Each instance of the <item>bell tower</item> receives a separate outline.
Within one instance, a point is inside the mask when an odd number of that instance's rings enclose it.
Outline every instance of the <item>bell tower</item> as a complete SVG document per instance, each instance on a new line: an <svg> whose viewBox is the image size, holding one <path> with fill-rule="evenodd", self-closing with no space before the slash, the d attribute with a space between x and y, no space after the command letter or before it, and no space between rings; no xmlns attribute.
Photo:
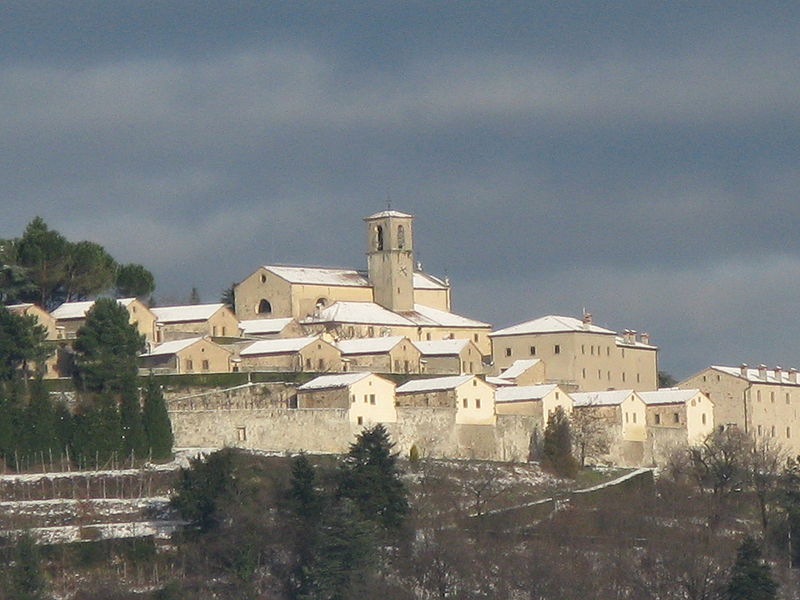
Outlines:
<svg viewBox="0 0 800 600"><path fill-rule="evenodd" d="M413 216L394 210L386 210L364 218L367 225L368 261L368 277L373 289L375 302L394 312L412 311L414 307L413 270L414 265L413 254L413 235L412 228Z"/></svg>

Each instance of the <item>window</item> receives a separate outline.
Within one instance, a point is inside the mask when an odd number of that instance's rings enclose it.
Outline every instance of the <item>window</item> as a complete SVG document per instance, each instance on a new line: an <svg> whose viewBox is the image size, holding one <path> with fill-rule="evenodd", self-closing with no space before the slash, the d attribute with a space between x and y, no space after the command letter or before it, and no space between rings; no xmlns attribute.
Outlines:
<svg viewBox="0 0 800 600"><path fill-rule="evenodd" d="M374 337L374 327L370 326L369 328L368 326L368 337Z"/></svg>
<svg viewBox="0 0 800 600"><path fill-rule="evenodd" d="M318 367L320 371L324 370L324 359L320 358L318 361Z"/></svg>
<svg viewBox="0 0 800 600"><path fill-rule="evenodd" d="M637 417L636 413L632 413L632 417L633 423L636 423L637 421Z"/></svg>
<svg viewBox="0 0 800 600"><path fill-rule="evenodd" d="M607 371L607 378L610 382L611 378L611 372L609 371Z"/></svg>
<svg viewBox="0 0 800 600"><path fill-rule="evenodd" d="M761 391L759 390L757 390L757 402L760 402L761 400Z"/></svg>
<svg viewBox="0 0 800 600"><path fill-rule="evenodd" d="M627 411L625 414L625 422L628 423L629 421L629 414Z"/></svg>
<svg viewBox="0 0 800 600"><path fill-rule="evenodd" d="M640 375L638 372L636 376L637 382L638 383L640 383Z"/></svg>
<svg viewBox="0 0 800 600"><path fill-rule="evenodd" d="M260 279L261 282L264 283L266 282L267 278L265 274L261 274Z"/></svg>
<svg viewBox="0 0 800 600"><path fill-rule="evenodd" d="M508 358L509 357L512 355L512 349L509 347L508 346L505 350L505 354Z"/></svg>
<svg viewBox="0 0 800 600"><path fill-rule="evenodd" d="M673 421L675 424L679 424L680 422L680 417L679 413L675 412L674 414L673 412Z"/></svg>
<svg viewBox="0 0 800 600"><path fill-rule="evenodd" d="M474 372L474 363L470 361L469 364L469 371L470 373Z"/></svg>
<svg viewBox="0 0 800 600"><path fill-rule="evenodd" d="M462 402L463 406L463 408L467 408L468 406L468 401L465 397Z"/></svg>
<svg viewBox="0 0 800 600"><path fill-rule="evenodd" d="M596 353L594 351L595 349L594 345L591 345L590 348L590 354L593 355Z"/></svg>
<svg viewBox="0 0 800 600"><path fill-rule="evenodd" d="M582 378L586 379L586 370L584 367L582 370Z"/></svg>
<svg viewBox="0 0 800 600"><path fill-rule="evenodd" d="M204 371L208 371L209 369L209 361L207 360L202 360L202 370Z"/></svg>
<svg viewBox="0 0 800 600"><path fill-rule="evenodd" d="M364 399L363 401L365 404L369 402L368 401L369 396L366 394L364 395Z"/></svg>
<svg viewBox="0 0 800 600"><path fill-rule="evenodd" d="M394 370L395 372L399 372L400 370L400 364L399 360L395 360L394 363Z"/></svg>
<svg viewBox="0 0 800 600"><path fill-rule="evenodd" d="M555 393L555 397L558 401L559 397L559 393L557 390Z"/></svg>
<svg viewBox="0 0 800 600"><path fill-rule="evenodd" d="M481 407L481 401L480 399L476 399L475 402L475 407L476 409L480 409Z"/></svg>
<svg viewBox="0 0 800 600"><path fill-rule="evenodd" d="M246 428L245 426L239 426L237 427L236 428L236 437L237 441L242 442L247 441L247 437Z"/></svg>
<svg viewBox="0 0 800 600"><path fill-rule="evenodd" d="M429 341L431 340L431 333L429 332L427 333L426 334L426 340Z"/></svg>
<svg viewBox="0 0 800 600"><path fill-rule="evenodd" d="M316 300L315 305L316 306L320 308L325 308L328 304L329 303L328 299L324 297L321 297Z"/></svg>
<svg viewBox="0 0 800 600"><path fill-rule="evenodd" d="M355 403L356 402L356 398L355 394L351 394L351 403Z"/></svg>
<svg viewBox="0 0 800 600"><path fill-rule="evenodd" d="M376 250L381 251L384 249L384 245L383 230L382 226L378 225L376 228Z"/></svg>
<svg viewBox="0 0 800 600"><path fill-rule="evenodd" d="M271 303L266 299L261 299L258 305L257 312L260 314L270 314L272 311Z"/></svg>
<svg viewBox="0 0 800 600"><path fill-rule="evenodd" d="M790 393L787 392L785 395L785 400L786 404L790 404Z"/></svg>
<svg viewBox="0 0 800 600"><path fill-rule="evenodd" d="M554 347L554 354L560 354L560 345L556 344Z"/></svg>
<svg viewBox="0 0 800 600"><path fill-rule="evenodd" d="M762 435L762 427L763 426L759 425L757 427L757 435L760 436Z"/></svg>
<svg viewBox="0 0 800 600"><path fill-rule="evenodd" d="M702 424L705 425L707 421L707 418L705 413L703 413L701 417Z"/></svg>
<svg viewBox="0 0 800 600"><path fill-rule="evenodd" d="M476 342L476 344L479 340L479 336L476 332L473 336L474 342Z"/></svg>
<svg viewBox="0 0 800 600"><path fill-rule="evenodd" d="M363 416L358 416L357 419L357 424L359 425L363 425Z"/></svg>
<svg viewBox="0 0 800 600"><path fill-rule="evenodd" d="M223 337L226 336L226 328L224 325L222 328L222 335Z"/></svg>
<svg viewBox="0 0 800 600"><path fill-rule="evenodd" d="M598 370L598 379L601 379L602 377L602 372L599 368Z"/></svg>
<svg viewBox="0 0 800 600"><path fill-rule="evenodd" d="M477 379L473 379L473 387L477 387Z"/></svg>
<svg viewBox="0 0 800 600"><path fill-rule="evenodd" d="M375 394L370 394L369 397L370 403L371 405L375 405L376 403L376 398Z"/></svg>
<svg viewBox="0 0 800 600"><path fill-rule="evenodd" d="M624 371L622 374L622 381L625 382L626 380L626 375Z"/></svg>
<svg viewBox="0 0 800 600"><path fill-rule="evenodd" d="M773 424L771 427L771 436L774 437L776 436L776 428Z"/></svg>
<svg viewBox="0 0 800 600"><path fill-rule="evenodd" d="M398 242L398 249L405 249L405 230L403 225L399 225L397 230Z"/></svg>
<svg viewBox="0 0 800 600"><path fill-rule="evenodd" d="M655 414L654 417L654 422L656 425L660 425L661 423L661 415L659 414Z"/></svg>
<svg viewBox="0 0 800 600"><path fill-rule="evenodd" d="M608 347L606 348L607 352L607 356L610 356L610 347Z"/></svg>
<svg viewBox="0 0 800 600"><path fill-rule="evenodd" d="M217 336L217 327L218 326L214 325L212 327L212 336Z"/></svg>
<svg viewBox="0 0 800 600"><path fill-rule="evenodd" d="M312 367L312 362L310 358L306 358L305 362L306 368L306 369L310 370Z"/></svg>
<svg viewBox="0 0 800 600"><path fill-rule="evenodd" d="M193 369L193 364L192 360L185 360L185 369L187 372L191 372Z"/></svg>
<svg viewBox="0 0 800 600"><path fill-rule="evenodd" d="M774 391L771 391L770 394L770 399L773 404L775 401L775 395Z"/></svg>
<svg viewBox="0 0 800 600"><path fill-rule="evenodd" d="M581 345L581 353L584 354L585 354L585 345Z"/></svg>
<svg viewBox="0 0 800 600"><path fill-rule="evenodd" d="M530 346L530 355L532 355L532 356L536 354L536 347L534 346Z"/></svg>

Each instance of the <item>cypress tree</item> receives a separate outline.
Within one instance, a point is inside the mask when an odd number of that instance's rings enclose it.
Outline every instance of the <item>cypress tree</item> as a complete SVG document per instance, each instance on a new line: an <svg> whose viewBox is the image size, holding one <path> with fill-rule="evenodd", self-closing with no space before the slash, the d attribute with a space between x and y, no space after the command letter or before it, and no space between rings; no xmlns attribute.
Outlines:
<svg viewBox="0 0 800 600"><path fill-rule="evenodd" d="M22 600L37 600L45 598L46 582L41 568L39 552L31 536L27 534L22 536L17 540L14 550L14 563L10 571L9 583L10 591L9 597Z"/></svg>
<svg viewBox="0 0 800 600"><path fill-rule="evenodd" d="M56 418L54 406L47 391L44 387L41 377L37 377L31 387L30 398L24 412L24 424L23 431L26 438L24 445L26 453L32 454L36 458L47 455L49 451L60 452L56 427Z"/></svg>
<svg viewBox="0 0 800 600"><path fill-rule="evenodd" d="M577 471L577 463L572 454L572 445L569 419L561 406L557 406L550 416L545 430L542 450L543 458L543 467L559 475L567 477L574 477Z"/></svg>
<svg viewBox="0 0 800 600"><path fill-rule="evenodd" d="M143 426L143 422L142 413L139 402L138 395L135 390L127 390L121 394L120 408L121 442L122 451L125 456L130 456L132 452L136 457L140 458L147 455L147 443Z"/></svg>
<svg viewBox="0 0 800 600"><path fill-rule="evenodd" d="M121 428L119 414L115 397L108 393L91 395L82 398L74 417L73 444L73 456L78 463L90 467L97 467L108 461L113 454L120 451L121 443Z"/></svg>
<svg viewBox="0 0 800 600"><path fill-rule="evenodd" d="M774 600L777 596L777 583L772 579L770 567L762 562L760 549L753 537L747 536L737 550L737 556L733 566L730 580L724 597L728 600Z"/></svg>
<svg viewBox="0 0 800 600"><path fill-rule="evenodd" d="M317 480L315 471L313 466L305 455L301 454L294 460L292 467L289 494L290 505L294 513L303 523L312 524L319 516L322 508L323 498L316 488Z"/></svg>
<svg viewBox="0 0 800 600"><path fill-rule="evenodd" d="M338 496L351 499L363 516L387 528L396 528L400 526L409 510L406 488L400 478L400 472L396 465L397 457L392 451L393 445L385 428L379 424L361 432L356 441L351 446L340 472Z"/></svg>
<svg viewBox="0 0 800 600"><path fill-rule="evenodd" d="M148 450L153 460L165 460L171 457L174 439L170 421L165 401L160 387L151 374L147 381L144 392L143 425Z"/></svg>

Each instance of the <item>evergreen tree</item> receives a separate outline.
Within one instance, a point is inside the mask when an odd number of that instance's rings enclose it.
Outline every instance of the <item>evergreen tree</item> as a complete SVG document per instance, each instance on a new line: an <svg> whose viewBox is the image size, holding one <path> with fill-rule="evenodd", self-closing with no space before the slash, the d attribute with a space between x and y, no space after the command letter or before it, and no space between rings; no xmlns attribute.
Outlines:
<svg viewBox="0 0 800 600"><path fill-rule="evenodd" d="M121 266L117 269L115 283L115 293L118 298L137 297L135 298L144 299L150 296L155 288L154 278L151 272L147 270L144 266L137 264L127 264Z"/></svg>
<svg viewBox="0 0 800 600"><path fill-rule="evenodd" d="M41 365L48 355L48 350L45 344L47 333L45 328L37 323L35 317L27 315L18 315L10 311L4 306L0 306L0 382L10 380L16 377L25 377L29 362L36 362Z"/></svg>
<svg viewBox="0 0 800 600"><path fill-rule="evenodd" d="M144 338L129 321L129 315L126 309L113 299L107 298L99 298L87 314L84 325L78 330L74 346L75 350L75 378L78 389L87 391L121 393L126 392L132 393L136 390L137 362L137 354L144 349Z"/></svg>
<svg viewBox="0 0 800 600"><path fill-rule="evenodd" d="M37 289L36 297L31 299L46 308L51 308L60 301L57 293L63 283L69 258L69 243L59 232L49 229L43 219L36 217L27 226L22 236L16 244L17 256L17 264L27 269L31 281Z"/></svg>
<svg viewBox="0 0 800 600"><path fill-rule="evenodd" d="M402 481L396 464L397 458L392 452L393 445L385 428L379 424L361 432L346 456L340 474L338 496L352 500L363 516L387 528L395 528L400 526L408 512L407 491Z"/></svg>
<svg viewBox="0 0 800 600"><path fill-rule="evenodd" d="M189 468L181 470L176 494L171 498L171 505L179 510L183 518L187 520L204 532L210 531L220 525L220 505L232 496L236 488L233 472L233 449L224 449L213 453L205 458L200 457L191 460Z"/></svg>
<svg viewBox="0 0 800 600"><path fill-rule="evenodd" d="M359 511L351 501L345 498L341 500L322 516L322 521L313 548L313 556L309 565L303 572L297 597L303 600L348 600L352 598L368 597L365 587L375 561L376 546L373 523L360 519Z"/></svg>
<svg viewBox="0 0 800 600"><path fill-rule="evenodd" d="M171 457L174 440L169 416L161 389L152 374L147 381L144 392L143 423L148 451L153 460L165 460Z"/></svg>
<svg viewBox="0 0 800 600"><path fill-rule="evenodd" d="M66 263L63 284L63 293L65 301L73 301L82 300L110 289L114 282L117 266L114 260L100 244L88 241L81 241L76 243L68 243L68 258Z"/></svg>
<svg viewBox="0 0 800 600"><path fill-rule="evenodd" d="M188 302L188 304L193 305L197 305L201 303L200 295L196 287L192 287Z"/></svg>
<svg viewBox="0 0 800 600"><path fill-rule="evenodd" d="M737 550L737 557L732 569L731 576L725 595L726 600L772 600L777 598L777 583L772 579L770 567L762 562L760 550L755 540L747 536Z"/></svg>
<svg viewBox="0 0 800 600"><path fill-rule="evenodd" d="M121 443L121 429L120 418L116 398L108 393L83 395L73 418L72 455L74 460L80 465L90 467L96 467L106 463L116 453L120 453Z"/></svg>
<svg viewBox="0 0 800 600"><path fill-rule="evenodd" d="M301 454L293 461L292 468L289 495L290 504L293 512L303 523L313 523L319 515L322 509L323 499L320 493L316 488L317 482L316 474L313 466L305 455Z"/></svg>
<svg viewBox="0 0 800 600"><path fill-rule="evenodd" d="M550 416L545 430L543 444L543 467L559 475L567 477L574 477L577 472L577 463L572 454L572 443L569 419L561 406L557 406Z"/></svg>
<svg viewBox="0 0 800 600"><path fill-rule="evenodd" d="M9 586L9 598L16 600L37 600L45 598L46 582L41 568L39 552L31 536L26 534L20 537L16 542L14 550L14 562L10 569Z"/></svg>
<svg viewBox="0 0 800 600"><path fill-rule="evenodd" d="M120 407L121 441L121 448L125 456L130 456L132 452L136 457L141 458L147 455L147 442L143 425L142 411L139 403L138 394L135 390L127 390L121 394Z"/></svg>
<svg viewBox="0 0 800 600"><path fill-rule="evenodd" d="M56 436L60 453L62 453L72 444L73 428L73 418L72 414L64 401L59 401L54 403L54 423L56 432Z"/></svg>
<svg viewBox="0 0 800 600"><path fill-rule="evenodd" d="M21 428L25 437L24 448L25 453L33 455L34 458L47 457L50 452L58 455L61 449L59 443L56 427L56 419L55 408L48 392L44 387L41 377L37 377L30 389L30 397L24 412L24 426Z"/></svg>
<svg viewBox="0 0 800 600"><path fill-rule="evenodd" d="M220 297L220 301L228 306L233 310L235 307L235 293L236 283L232 283L229 287L223 290Z"/></svg>

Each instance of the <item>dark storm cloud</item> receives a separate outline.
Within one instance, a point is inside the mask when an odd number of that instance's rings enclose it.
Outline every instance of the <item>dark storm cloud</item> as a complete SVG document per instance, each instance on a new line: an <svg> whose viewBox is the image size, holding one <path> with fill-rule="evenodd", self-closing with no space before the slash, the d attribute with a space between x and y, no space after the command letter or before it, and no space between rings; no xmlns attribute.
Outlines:
<svg viewBox="0 0 800 600"><path fill-rule="evenodd" d="M718 10L638 3L612 10L589 3L543 8L524 3L411 3L378 8L372 3L231 3L201 7L197 2L25 2L4 4L5 42L0 48L0 184L4 210L0 237L17 235L35 213L71 237L98 240L122 260L144 262L156 272L160 297L181 300L195 284L209 300L266 261L357 266L364 264L361 218L392 200L394 206L417 214L416 247L426 268L454 279L456 309L502 326L551 312L577 314L584 306L609 327L648 330L663 347L662 366L683 376L711 362L767 361L800 366L800 328L791 317L800 271L798 177L800 82L798 11L792 4L726 6Z"/></svg>

